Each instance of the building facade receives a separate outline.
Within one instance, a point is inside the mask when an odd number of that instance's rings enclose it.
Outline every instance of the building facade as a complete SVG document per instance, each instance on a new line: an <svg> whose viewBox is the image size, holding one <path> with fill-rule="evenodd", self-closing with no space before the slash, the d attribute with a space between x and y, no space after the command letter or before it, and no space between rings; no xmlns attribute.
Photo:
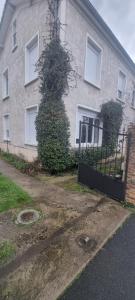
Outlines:
<svg viewBox="0 0 135 300"><path fill-rule="evenodd" d="M59 4L59 17L63 25L60 32L61 42L66 43L73 56L73 68L76 72L77 76L77 81L70 90L68 95L64 97L66 111L69 118L71 130L71 147L78 147L79 129L79 122L84 120L96 124L102 124L98 117L102 104L112 99L121 103L124 108L124 115L123 126L125 127L131 122L135 122L135 67L133 62L114 35L88 0L61 0ZM35 124L35 120L40 102L39 85L40 84L35 66L44 46L44 38L48 36L48 29L47 21L48 9L47 0L7 0L4 11L0 27L0 132L0 148L6 151L8 143L9 151L21 156L30 161L37 157L37 148ZM86 131L85 138L86 143L95 144L96 133L92 132L90 140Z"/></svg>

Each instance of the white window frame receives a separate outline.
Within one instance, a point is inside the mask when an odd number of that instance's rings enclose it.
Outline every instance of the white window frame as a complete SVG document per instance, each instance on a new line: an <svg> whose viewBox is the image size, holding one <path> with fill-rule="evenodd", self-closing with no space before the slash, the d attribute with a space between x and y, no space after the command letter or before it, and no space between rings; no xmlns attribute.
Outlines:
<svg viewBox="0 0 135 300"><path fill-rule="evenodd" d="M125 103L125 94L127 83L127 78L125 72L123 70L119 69L118 74L117 90L117 100L118 100L123 103ZM120 73L124 75L125 77L125 84L122 98L119 98L118 94L119 88L119 77Z"/></svg>
<svg viewBox="0 0 135 300"><path fill-rule="evenodd" d="M35 72L35 77L34 79L30 79L29 76L29 63L28 61L29 49L32 45L33 43L34 45L34 42L37 38L38 52L38 59L39 57L39 32L37 33L26 43L25 48L25 85L29 85L28 84L33 82L38 79L38 72Z"/></svg>
<svg viewBox="0 0 135 300"><path fill-rule="evenodd" d="M99 126L102 128L103 127L103 123L99 118L98 115L99 112L101 112L90 107L81 105L77 105L76 116L76 130L75 143L75 147L77 147L80 145L77 143L77 139L79 139L80 122L81 117L83 117L85 113L86 117L93 118L93 120L99 119L99 120L100 122ZM94 130L92 133L92 143L82 143L80 144L84 147L88 146L91 147L96 147L97 145L97 143L94 143ZM102 138L103 130L99 130L99 137L98 146L101 146L102 144Z"/></svg>
<svg viewBox="0 0 135 300"><path fill-rule="evenodd" d="M9 68L8 67L3 71L2 76L2 96L3 100L9 97ZM5 82L5 75L7 71L8 75L8 92L6 95Z"/></svg>
<svg viewBox="0 0 135 300"><path fill-rule="evenodd" d="M14 51L17 47L17 21L15 18L12 23L12 51ZM16 44L14 44L14 36L16 33ZM16 21L16 31L14 31L14 25Z"/></svg>
<svg viewBox="0 0 135 300"><path fill-rule="evenodd" d="M28 141L27 128L27 111L33 108L37 108L37 112L38 114L39 105L38 104L34 104L36 105L29 106L25 108L25 145L33 146L37 146L38 143L37 142L35 143L31 143Z"/></svg>
<svg viewBox="0 0 135 300"><path fill-rule="evenodd" d="M10 142L11 140L11 128L10 119L10 115L11 114L7 113L3 115L3 139L6 143L6 141ZM7 117L9 117L9 138L7 138L5 130L6 130L5 121L5 117L9 116Z"/></svg>
<svg viewBox="0 0 135 300"><path fill-rule="evenodd" d="M99 89L101 88L101 80L102 64L102 60L103 50L99 44L87 33L86 37L85 56L85 66L84 79L86 82ZM99 80L98 78L97 82L93 82L88 79L86 74L87 62L87 55L88 47L88 43L90 43L93 48L94 48L100 53L99 62Z"/></svg>

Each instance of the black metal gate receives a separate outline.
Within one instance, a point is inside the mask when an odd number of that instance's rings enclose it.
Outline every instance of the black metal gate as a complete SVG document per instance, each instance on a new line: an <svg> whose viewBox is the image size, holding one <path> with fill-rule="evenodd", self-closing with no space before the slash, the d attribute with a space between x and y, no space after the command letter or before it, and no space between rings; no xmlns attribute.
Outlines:
<svg viewBox="0 0 135 300"><path fill-rule="evenodd" d="M125 197L126 182L128 162L129 144L129 138L127 132L116 133L111 136L107 137L107 130L99 126L98 122L96 123L80 122L79 147L79 160L78 181L83 184L93 189L96 189L119 201L124 201Z"/></svg>

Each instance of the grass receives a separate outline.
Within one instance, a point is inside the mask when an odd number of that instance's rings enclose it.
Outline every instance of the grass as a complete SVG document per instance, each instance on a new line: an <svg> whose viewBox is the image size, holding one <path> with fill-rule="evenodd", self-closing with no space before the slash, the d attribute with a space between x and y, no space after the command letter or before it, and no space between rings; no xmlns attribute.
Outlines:
<svg viewBox="0 0 135 300"><path fill-rule="evenodd" d="M58 183L56 184L59 185L61 187L62 187L66 190L75 192L84 193L93 193L93 194L95 193L96 195L96 191L92 190L86 186L78 183L76 178L72 178L72 179Z"/></svg>
<svg viewBox="0 0 135 300"><path fill-rule="evenodd" d="M26 162L22 159L13 154L7 152L1 151L0 152L0 157L4 160L8 162L15 167L20 170L24 170L26 165Z"/></svg>
<svg viewBox="0 0 135 300"><path fill-rule="evenodd" d="M1 150L0 151L0 158L7 162L23 173L25 173L32 176L36 174L37 174L40 169L38 161L30 162L25 161L23 158L17 156L17 155L9 153L10 152L5 152Z"/></svg>
<svg viewBox="0 0 135 300"><path fill-rule="evenodd" d="M3 241L0 245L0 264L6 263L15 253L15 247L11 242L7 241Z"/></svg>
<svg viewBox="0 0 135 300"><path fill-rule="evenodd" d="M8 210L12 208L16 208L20 207L25 204L30 203L31 203L32 200L30 196L18 186L9 179L1 174L0 175L0 212L3 212Z"/></svg>
<svg viewBox="0 0 135 300"><path fill-rule="evenodd" d="M135 205L131 203L127 202L123 202L125 203L122 203L122 205L125 209L126 208L133 213L135 213Z"/></svg>

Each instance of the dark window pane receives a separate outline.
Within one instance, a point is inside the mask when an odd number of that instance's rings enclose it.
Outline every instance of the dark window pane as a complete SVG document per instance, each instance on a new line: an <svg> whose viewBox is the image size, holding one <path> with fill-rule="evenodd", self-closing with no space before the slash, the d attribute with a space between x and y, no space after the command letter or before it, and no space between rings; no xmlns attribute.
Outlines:
<svg viewBox="0 0 135 300"><path fill-rule="evenodd" d="M79 138L76 139L76 144L79 144Z"/></svg>
<svg viewBox="0 0 135 300"><path fill-rule="evenodd" d="M132 106L135 107L135 91L134 89L132 96Z"/></svg>
<svg viewBox="0 0 135 300"><path fill-rule="evenodd" d="M88 143L92 143L92 139L93 125L93 119L91 118L89 118L88 132Z"/></svg>
<svg viewBox="0 0 135 300"><path fill-rule="evenodd" d="M86 137L87 127L86 129L87 125L86 124L82 124L81 133L81 143L86 143Z"/></svg>
<svg viewBox="0 0 135 300"><path fill-rule="evenodd" d="M121 99L122 99L122 91L118 90L118 98Z"/></svg>
<svg viewBox="0 0 135 300"><path fill-rule="evenodd" d="M96 119L94 123L94 125L97 127L94 127L94 143L98 144L99 140L99 126L100 124L99 119Z"/></svg>

